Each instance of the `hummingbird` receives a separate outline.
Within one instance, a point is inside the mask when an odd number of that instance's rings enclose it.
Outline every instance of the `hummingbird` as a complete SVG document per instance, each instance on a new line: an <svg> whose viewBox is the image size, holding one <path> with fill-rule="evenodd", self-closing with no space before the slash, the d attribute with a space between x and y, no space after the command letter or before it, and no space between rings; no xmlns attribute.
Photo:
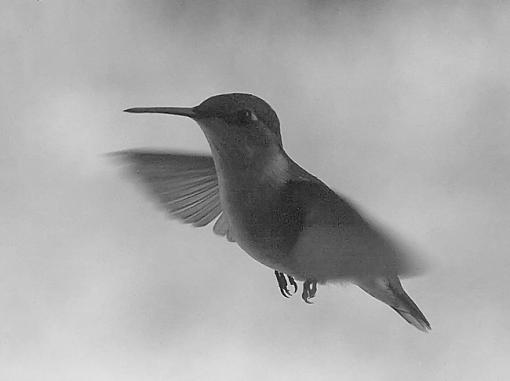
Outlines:
<svg viewBox="0 0 510 381"><path fill-rule="evenodd" d="M421 331L430 331L430 324L417 306L404 290L399 277L413 272L413 262L404 249L378 226L361 213L351 201L331 189L327 185L294 162L283 149L279 118L270 105L257 96L243 93L213 95L195 107L140 107L123 110L130 113L159 113L189 117L200 126L210 146L212 156L145 150L125 150L113 154L124 160L171 216L196 227L202 227L214 222L213 232L236 244L258 262L274 270L280 291L286 298L298 291L297 281L302 282L302 299L308 303L316 296L317 284L352 282L370 295L388 305L409 323Z"/></svg>

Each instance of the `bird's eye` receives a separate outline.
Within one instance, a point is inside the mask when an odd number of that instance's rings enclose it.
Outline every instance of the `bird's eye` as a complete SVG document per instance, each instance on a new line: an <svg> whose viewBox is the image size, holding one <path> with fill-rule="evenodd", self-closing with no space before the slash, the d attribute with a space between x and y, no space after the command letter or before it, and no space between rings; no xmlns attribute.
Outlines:
<svg viewBox="0 0 510 381"><path fill-rule="evenodd" d="M248 124L257 120L257 118L255 114L251 111L247 109L244 109L237 112L237 117L238 121L242 124Z"/></svg>

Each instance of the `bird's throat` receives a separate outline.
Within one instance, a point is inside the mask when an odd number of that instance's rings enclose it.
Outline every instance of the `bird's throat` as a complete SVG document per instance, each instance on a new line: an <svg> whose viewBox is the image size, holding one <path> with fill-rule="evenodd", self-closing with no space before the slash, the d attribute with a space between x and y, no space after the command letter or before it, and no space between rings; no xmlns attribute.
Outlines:
<svg viewBox="0 0 510 381"><path fill-rule="evenodd" d="M211 147L220 183L224 182L237 185L243 188L250 187L277 187L284 184L289 179L289 169L291 165L291 161L282 150L268 150L264 152L260 152L252 153L245 150L241 152L231 151L227 154Z"/></svg>

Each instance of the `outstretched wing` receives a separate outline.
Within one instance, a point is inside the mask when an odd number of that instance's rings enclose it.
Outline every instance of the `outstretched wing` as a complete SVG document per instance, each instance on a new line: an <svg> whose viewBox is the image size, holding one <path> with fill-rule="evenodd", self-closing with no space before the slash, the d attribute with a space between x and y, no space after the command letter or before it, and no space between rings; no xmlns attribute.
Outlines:
<svg viewBox="0 0 510 381"><path fill-rule="evenodd" d="M146 187L158 200L171 216L197 227L205 226L222 214L214 226L214 233L223 235L232 240L230 236L228 222L222 212L219 194L218 181L213 159L209 156L137 150L127 150L110 154L127 164L132 173L138 177Z"/></svg>

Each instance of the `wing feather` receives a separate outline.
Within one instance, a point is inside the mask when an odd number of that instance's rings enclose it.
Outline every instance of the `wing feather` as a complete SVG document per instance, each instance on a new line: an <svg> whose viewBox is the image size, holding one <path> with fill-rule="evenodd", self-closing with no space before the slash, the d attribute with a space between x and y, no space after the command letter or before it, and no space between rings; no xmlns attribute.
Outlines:
<svg viewBox="0 0 510 381"><path fill-rule="evenodd" d="M225 236L226 237L228 241L232 242L236 241L235 240L230 229L230 226L224 213L222 213L216 222L213 228L214 233L221 236Z"/></svg>
<svg viewBox="0 0 510 381"><path fill-rule="evenodd" d="M210 156L138 150L129 150L113 153L112 155L127 164L132 174L139 178L142 182L172 217L178 218L181 222L192 224L197 227L206 226L220 215L222 230L213 229L216 234L228 237L229 226L223 215L219 195L219 189L217 176L213 160Z"/></svg>

